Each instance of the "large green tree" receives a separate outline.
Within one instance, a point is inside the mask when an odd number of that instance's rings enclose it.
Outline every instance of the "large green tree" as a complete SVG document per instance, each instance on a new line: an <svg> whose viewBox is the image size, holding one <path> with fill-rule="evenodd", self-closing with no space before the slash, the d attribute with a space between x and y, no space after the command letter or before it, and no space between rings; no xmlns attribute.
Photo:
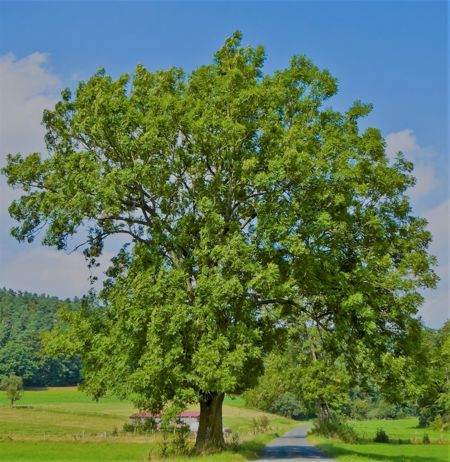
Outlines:
<svg viewBox="0 0 450 462"><path fill-rule="evenodd" d="M385 143L378 130L370 128L360 133L357 120L370 112L370 106L357 102L344 114L323 105L337 91L336 79L303 56L294 56L286 69L263 75L264 50L241 46L241 34L236 32L214 56L214 61L186 75L181 69L151 72L139 65L131 79L127 74L113 81L102 69L73 93L66 89L54 110L43 114L49 157L11 155L5 170L9 184L24 189L24 195L10 206L10 213L20 224L11 231L17 239L32 241L39 230L44 229L43 244L64 249L70 237L79 231L88 232L85 253L91 264L101 254L106 237L116 234L129 235L133 244L124 247L113 260L99 304L70 317L72 328L65 338L82 357L86 389L97 397L109 390L132 399L139 407L157 411L170 403L173 409L198 400L201 411L197 448L223 445L221 409L224 393L238 393L252 385L262 370L263 355L280 339L291 318L301 315L336 340L335 349L357 368L370 355L370 367L388 368L409 347L415 324L413 317L421 301L418 288L434 286L433 259L426 254L431 235L424 229L426 222L413 216L405 190L414 183L411 165L400 156L391 164L385 154Z"/></svg>

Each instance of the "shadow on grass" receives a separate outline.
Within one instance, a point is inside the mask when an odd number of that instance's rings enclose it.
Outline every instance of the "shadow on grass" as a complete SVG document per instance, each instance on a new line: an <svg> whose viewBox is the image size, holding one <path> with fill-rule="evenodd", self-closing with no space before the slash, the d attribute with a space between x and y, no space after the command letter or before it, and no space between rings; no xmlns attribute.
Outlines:
<svg viewBox="0 0 450 462"><path fill-rule="evenodd" d="M389 441L386 443L381 443L384 444L400 445L409 444L413 444L413 440L412 442L410 438L404 439L400 438L394 439L396 438L389 438ZM375 443L373 438L358 438L357 443L360 444L373 444Z"/></svg>
<svg viewBox="0 0 450 462"><path fill-rule="evenodd" d="M313 459L318 461L323 460L330 460L329 456L314 446L294 445L289 445L277 446L266 448L263 453L261 457L265 460L271 460L275 461L279 460L308 459Z"/></svg>
<svg viewBox="0 0 450 462"><path fill-rule="evenodd" d="M441 462L443 459L438 455L434 456L396 455L386 455L361 451L358 451L357 444L354 449L350 449L337 447L335 445L326 443L322 443L315 446L328 455L328 457L351 456L357 456L366 459L366 458L371 460L393 462Z"/></svg>

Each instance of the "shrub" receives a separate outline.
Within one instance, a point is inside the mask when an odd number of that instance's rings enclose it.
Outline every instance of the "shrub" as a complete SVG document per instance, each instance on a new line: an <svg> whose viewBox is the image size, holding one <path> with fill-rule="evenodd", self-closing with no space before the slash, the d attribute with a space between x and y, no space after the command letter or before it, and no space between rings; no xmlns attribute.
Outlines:
<svg viewBox="0 0 450 462"><path fill-rule="evenodd" d="M135 425L134 425L130 423L125 423L123 426L123 431L127 433L131 433L135 431Z"/></svg>
<svg viewBox="0 0 450 462"><path fill-rule="evenodd" d="M314 425L312 432L324 436L333 438L337 438L341 440L346 443L355 443L358 441L358 437L354 429L348 424L342 420L336 417L325 419L319 419Z"/></svg>
<svg viewBox="0 0 450 462"><path fill-rule="evenodd" d="M157 425L154 419L145 419L144 421L135 423L125 423L123 426L123 431L127 433L135 433L143 435L155 432L157 429Z"/></svg>
<svg viewBox="0 0 450 462"><path fill-rule="evenodd" d="M265 410L269 412L291 418L299 418L306 415L307 411L301 406L298 398L294 394L289 392L285 392L276 398Z"/></svg>
<svg viewBox="0 0 450 462"><path fill-rule="evenodd" d="M389 438L386 432L381 428L380 427L377 431L376 435L374 439L374 442L379 443L387 443L389 442Z"/></svg>
<svg viewBox="0 0 450 462"><path fill-rule="evenodd" d="M145 434L151 433L156 431L157 429L157 425L155 420L151 418L149 419L145 419L139 426L139 432Z"/></svg>
<svg viewBox="0 0 450 462"><path fill-rule="evenodd" d="M161 444L159 450L159 454L162 459L164 459L168 457L169 455L169 442L165 440Z"/></svg>
<svg viewBox="0 0 450 462"><path fill-rule="evenodd" d="M449 429L450 425L450 416L446 415L437 415L431 423L431 428L432 428L439 431L446 431Z"/></svg>
<svg viewBox="0 0 450 462"><path fill-rule="evenodd" d="M176 425L164 423L160 430L164 441L159 445L159 457L163 459L174 456L187 455L189 454L191 449L190 444L190 440L192 434L188 425L180 423Z"/></svg>
<svg viewBox="0 0 450 462"><path fill-rule="evenodd" d="M180 424L175 428L172 441L170 445L171 452L175 455L186 455L189 451L189 441L191 436L191 432L189 426L184 424Z"/></svg>
<svg viewBox="0 0 450 462"><path fill-rule="evenodd" d="M425 444L430 444L431 442L429 437L427 433L426 432L423 436L422 443Z"/></svg>
<svg viewBox="0 0 450 462"><path fill-rule="evenodd" d="M264 416L259 416L253 419L252 424L252 431L254 434L267 432L266 431L270 428L269 427L270 422L267 416L263 415Z"/></svg>
<svg viewBox="0 0 450 462"><path fill-rule="evenodd" d="M230 448L234 451L235 451L238 449L240 441L240 438L239 433L235 432L237 433L231 433L229 443Z"/></svg>
<svg viewBox="0 0 450 462"><path fill-rule="evenodd" d="M370 409L369 401L361 399L357 399L351 404L350 414L353 419L361 420L367 418L367 415Z"/></svg>
<svg viewBox="0 0 450 462"><path fill-rule="evenodd" d="M10 403L10 407L13 407L15 402L21 399L23 395L23 381L22 377L17 376L13 374L7 377L3 377L0 381L0 390L4 390Z"/></svg>
<svg viewBox="0 0 450 462"><path fill-rule="evenodd" d="M397 417L397 409L395 405L388 403L384 400L380 400L375 404L373 408L369 410L367 414L367 418L372 419L393 419Z"/></svg>
<svg viewBox="0 0 450 462"><path fill-rule="evenodd" d="M294 394L290 392L277 391L276 393L271 393L266 389L260 385L243 393L243 397L248 407L252 407L257 409L295 419L309 418L315 415L302 405L298 397Z"/></svg>

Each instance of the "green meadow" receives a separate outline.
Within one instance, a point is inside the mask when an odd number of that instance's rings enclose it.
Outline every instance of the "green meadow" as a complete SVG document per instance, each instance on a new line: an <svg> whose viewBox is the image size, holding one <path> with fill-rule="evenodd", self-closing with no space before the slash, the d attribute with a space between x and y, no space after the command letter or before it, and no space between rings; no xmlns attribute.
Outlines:
<svg viewBox="0 0 450 462"><path fill-rule="evenodd" d="M428 435L432 443L445 444L450 444L450 433L426 428L418 428L418 420L415 418L408 418L404 419L383 419L375 420L353 421L351 424L358 434L363 440L373 440L378 429L383 429L387 434L392 442L396 442L410 440L417 443L422 442L425 435Z"/></svg>
<svg viewBox="0 0 450 462"><path fill-rule="evenodd" d="M414 418L407 419L387 420L388 419L357 421L352 421L351 424L361 438L361 442L357 444L347 444L321 437L315 437L310 438L327 454L342 462L450 462L450 433L426 429L417 428L418 420ZM383 429L389 437L389 443L374 443L373 440L378 429ZM430 440L431 444L423 444L423 439L426 434Z"/></svg>
<svg viewBox="0 0 450 462"><path fill-rule="evenodd" d="M329 455L333 457L340 462L438 462L448 462L450 454L448 446L431 444L430 445L408 444L384 444L378 443L356 444L358 445L350 444L334 443L322 441L319 447Z"/></svg>
<svg viewBox="0 0 450 462"><path fill-rule="evenodd" d="M159 434L147 436L120 432L129 415L136 411L131 404L112 397L101 398L97 403L76 388L55 389L27 391L14 409L8 407L4 394L0 394L0 458L1 462L36 461L42 462L121 461L146 461L159 459L160 448L163 442ZM290 419L245 408L242 398L227 397L224 406L224 425L239 435L240 447L235 451L224 451L213 456L195 457L189 459L194 461L237 462L254 458L264 445L278 434L281 434L299 424ZM252 422L254 418L265 414L269 419L270 427L266 433L257 435L253 433ZM118 430L118 436L112 436L114 430Z"/></svg>
<svg viewBox="0 0 450 462"><path fill-rule="evenodd" d="M14 409L9 407L3 393L0 394L0 462L97 462L122 461L144 462L161 460L160 451L163 441L160 434L148 436L120 432L127 419L135 410L131 404L109 396L96 402L75 388L55 389L27 391ZM346 444L329 439L314 437L314 441L328 454L341 462L449 462L450 433L417 428L417 419L351 421L362 441L358 444ZM265 444L275 437L302 423L278 416L246 408L243 399L227 397L224 406L224 425L239 435L240 447L233 451L224 451L213 456L199 456L188 458L194 462L240 462L255 459ZM263 415L267 416L271 425L266 433L254 435L252 422L254 418ZM378 428L382 428L390 438L390 444L373 443L373 439ZM426 433L432 444L421 444ZM186 456L166 459L186 462ZM118 436L112 436L114 429L118 430Z"/></svg>

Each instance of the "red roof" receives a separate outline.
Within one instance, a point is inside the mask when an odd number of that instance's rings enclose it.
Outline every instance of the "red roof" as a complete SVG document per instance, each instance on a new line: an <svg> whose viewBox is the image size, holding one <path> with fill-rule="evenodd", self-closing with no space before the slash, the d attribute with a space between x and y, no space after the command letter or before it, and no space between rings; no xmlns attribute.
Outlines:
<svg viewBox="0 0 450 462"><path fill-rule="evenodd" d="M198 417L200 416L200 412L196 411L185 411L179 414L178 413L178 417Z"/></svg>

